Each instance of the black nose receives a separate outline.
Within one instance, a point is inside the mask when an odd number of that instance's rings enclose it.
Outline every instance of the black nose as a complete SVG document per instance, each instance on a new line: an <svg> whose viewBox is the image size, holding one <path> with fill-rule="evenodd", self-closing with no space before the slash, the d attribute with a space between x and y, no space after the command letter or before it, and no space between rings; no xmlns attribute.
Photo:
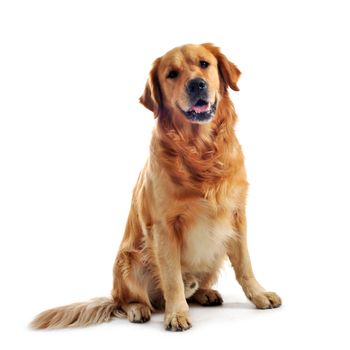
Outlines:
<svg viewBox="0 0 350 350"><path fill-rule="evenodd" d="M187 84L187 93L192 97L199 97L207 93L207 84L203 79L199 78L197 78L190 80Z"/></svg>

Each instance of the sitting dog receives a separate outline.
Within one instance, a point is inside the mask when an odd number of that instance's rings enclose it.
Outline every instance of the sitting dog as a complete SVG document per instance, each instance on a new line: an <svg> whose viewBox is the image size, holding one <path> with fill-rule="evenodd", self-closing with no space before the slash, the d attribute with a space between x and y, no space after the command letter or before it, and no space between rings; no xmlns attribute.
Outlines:
<svg viewBox="0 0 350 350"><path fill-rule="evenodd" d="M126 314L130 321L140 323L150 320L152 310L165 308L164 326L167 330L180 331L191 328L188 300L203 305L219 305L223 302L219 293L212 289L224 260L227 256L234 269L236 277L248 299L260 309L274 308L281 305L281 298L276 294L265 290L254 277L247 246L245 205L248 186L242 151L235 134L234 127L237 117L228 92L229 88L238 92L239 70L219 49L211 44L179 46L155 60L140 102L154 114L156 124L151 141L150 154L134 188L132 201L124 235L114 266L114 282L111 298L101 298L44 311L32 323L33 328L48 328L85 325L102 322Z"/></svg>

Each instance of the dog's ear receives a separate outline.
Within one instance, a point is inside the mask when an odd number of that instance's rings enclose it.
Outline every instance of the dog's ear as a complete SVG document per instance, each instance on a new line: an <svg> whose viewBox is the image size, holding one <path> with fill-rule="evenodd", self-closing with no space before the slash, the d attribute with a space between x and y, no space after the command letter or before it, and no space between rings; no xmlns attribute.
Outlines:
<svg viewBox="0 0 350 350"><path fill-rule="evenodd" d="M225 85L225 91L227 88L227 86L236 91L240 91L237 85L237 82L241 74L240 70L231 62L227 58L224 54L222 54L219 48L210 43L205 43L201 45L212 53L216 58L218 62L218 68L220 76L223 81Z"/></svg>
<svg viewBox="0 0 350 350"><path fill-rule="evenodd" d="M162 107L162 99L160 85L158 77L158 69L161 58L157 58L154 62L147 81L143 95L139 98L140 103L144 105L147 109L151 110L154 114L155 118L158 116L160 108Z"/></svg>

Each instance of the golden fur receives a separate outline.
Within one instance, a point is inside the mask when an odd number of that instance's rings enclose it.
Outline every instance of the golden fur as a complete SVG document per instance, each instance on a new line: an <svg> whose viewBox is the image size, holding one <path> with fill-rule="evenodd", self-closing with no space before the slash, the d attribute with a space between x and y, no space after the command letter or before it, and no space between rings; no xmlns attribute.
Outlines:
<svg viewBox="0 0 350 350"><path fill-rule="evenodd" d="M70 305L42 312L32 323L33 328L46 328L85 325L102 322L125 313L131 322L144 322L150 319L152 311L165 307L165 328L171 330L187 330L190 326L188 299L203 305L219 305L223 302L220 294L211 288L217 278L219 270L226 256L230 259L238 280L248 298L260 309L279 307L281 300L277 294L265 291L254 277L247 248L245 206L248 187L242 151L234 132L234 127L237 117L228 93L228 88L238 91L237 82L241 72L212 44L186 45L172 50L155 61L140 102L154 113L156 123L151 142L150 155L134 189L131 207L124 235L114 266L114 281L111 299L95 299L89 302ZM205 80L208 87L208 99L212 106L216 100L217 108L214 117L206 123L187 120L181 111L190 108L185 86L189 80L198 77ZM179 73L176 79L169 79L168 74L172 69ZM200 61L205 60L210 66L201 68Z"/></svg>

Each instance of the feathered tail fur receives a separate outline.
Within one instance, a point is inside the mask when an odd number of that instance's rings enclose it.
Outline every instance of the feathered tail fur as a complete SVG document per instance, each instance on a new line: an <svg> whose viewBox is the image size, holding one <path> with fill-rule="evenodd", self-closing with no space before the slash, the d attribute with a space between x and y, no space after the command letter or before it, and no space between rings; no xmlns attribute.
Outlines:
<svg viewBox="0 0 350 350"><path fill-rule="evenodd" d="M84 326L101 323L108 321L114 317L121 317L125 316L116 303L111 298L96 298L85 302L72 304L51 309L44 311L35 317L35 319L30 323L31 327L35 329L58 328Z"/></svg>

